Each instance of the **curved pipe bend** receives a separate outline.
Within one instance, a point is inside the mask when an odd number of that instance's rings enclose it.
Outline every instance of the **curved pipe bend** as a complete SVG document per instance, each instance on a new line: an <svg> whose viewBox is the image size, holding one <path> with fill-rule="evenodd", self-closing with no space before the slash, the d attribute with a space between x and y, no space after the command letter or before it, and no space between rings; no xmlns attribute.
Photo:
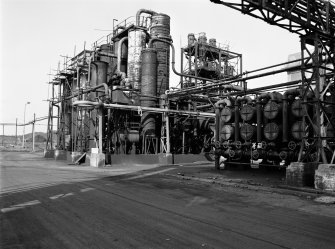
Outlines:
<svg viewBox="0 0 335 249"><path fill-rule="evenodd" d="M118 46L118 50L117 65L117 70L120 71L121 71L121 61L122 45L123 43L128 40L128 37L124 37L119 41Z"/></svg>
<svg viewBox="0 0 335 249"><path fill-rule="evenodd" d="M145 9L141 9L137 11L136 16L136 26L141 26L139 25L140 23L140 16L143 12L144 13L151 15L157 14L157 12L151 10Z"/></svg>

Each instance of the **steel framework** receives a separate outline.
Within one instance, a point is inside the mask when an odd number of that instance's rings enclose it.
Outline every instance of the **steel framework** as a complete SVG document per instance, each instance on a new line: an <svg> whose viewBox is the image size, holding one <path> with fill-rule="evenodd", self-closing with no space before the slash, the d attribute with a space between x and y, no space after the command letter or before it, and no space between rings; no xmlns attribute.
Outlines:
<svg viewBox="0 0 335 249"><path fill-rule="evenodd" d="M304 139L302 143L301 150L299 154L299 161L310 161L327 163L326 152L332 152L334 156L334 146L330 146L330 143L334 143L333 137L327 135L327 128L334 131L335 125L335 113L328 110L331 104L326 101L327 93L334 91L335 66L335 12L333 3L326 0L244 0L232 2L217 0L210 0L211 2L224 5L239 11L250 16L261 19L270 24L275 25L300 35L301 41L301 60L302 90L301 97L303 100L304 118L304 122L313 129L314 136L308 140ZM313 92L313 100L307 99L307 92ZM311 107L315 107L312 113L307 111ZM334 105L329 109L334 110Z"/></svg>

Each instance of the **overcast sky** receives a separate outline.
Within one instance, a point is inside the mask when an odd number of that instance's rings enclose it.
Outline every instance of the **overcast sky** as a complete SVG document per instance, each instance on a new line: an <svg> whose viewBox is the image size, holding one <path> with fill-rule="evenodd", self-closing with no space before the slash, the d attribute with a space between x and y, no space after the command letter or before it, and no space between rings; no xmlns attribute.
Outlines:
<svg viewBox="0 0 335 249"><path fill-rule="evenodd" d="M15 122L16 117L22 124L25 102L30 101L31 105L27 105L26 120L31 120L35 112L37 117L47 116L48 106L46 100L48 96L49 71L57 68L58 61L63 61L60 55L73 55L75 45L78 52L83 50L85 41L88 49L94 41L111 32L98 30L112 30L113 19L122 20L135 15L138 9L145 8L167 14L171 17L171 34L178 52L181 42L184 47L187 42L187 33L195 33L206 32L208 38L213 38L222 43L229 43L231 50L243 54L243 62L244 70L250 70L286 61L289 54L300 52L299 36L275 26L271 26L260 20L244 15L239 12L221 5L214 4L207 0L82 0L0 0L1 18L1 46L0 55L1 59L0 122ZM179 78L173 76L170 85L177 85ZM256 86L262 82L250 82L249 87ZM47 130L44 126L36 128L40 131ZM178 57L176 68L180 68ZM270 77L268 84L274 84Z"/></svg>

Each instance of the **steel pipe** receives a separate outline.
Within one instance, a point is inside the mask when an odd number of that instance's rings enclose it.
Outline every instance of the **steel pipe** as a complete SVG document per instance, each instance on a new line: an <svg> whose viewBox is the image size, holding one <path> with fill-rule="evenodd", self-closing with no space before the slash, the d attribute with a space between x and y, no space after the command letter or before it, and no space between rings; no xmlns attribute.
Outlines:
<svg viewBox="0 0 335 249"><path fill-rule="evenodd" d="M86 101L78 100L73 103L73 106L81 106L79 105L87 106L91 106L98 107L103 105L105 107L103 108L112 109L124 109L136 111L142 112L140 111L145 111L157 113L174 113L182 115L200 116L205 117L212 118L216 117L214 113L201 112L187 111L175 110L159 108L151 107L145 107L129 105L113 104L107 104L100 102Z"/></svg>

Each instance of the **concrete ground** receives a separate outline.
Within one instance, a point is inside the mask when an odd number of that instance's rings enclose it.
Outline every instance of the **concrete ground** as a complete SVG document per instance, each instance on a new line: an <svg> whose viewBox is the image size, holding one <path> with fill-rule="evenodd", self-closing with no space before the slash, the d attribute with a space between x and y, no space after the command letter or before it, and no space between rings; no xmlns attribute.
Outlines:
<svg viewBox="0 0 335 249"><path fill-rule="evenodd" d="M1 152L0 157L1 168L0 225L0 248L230 248L335 248L335 205L314 202L321 195L312 191L299 191L282 188L285 173L281 171L239 170L215 171L212 164L189 164L158 167L157 165L123 165L104 168L97 168L69 165L63 162L42 158L41 154L27 153Z"/></svg>

